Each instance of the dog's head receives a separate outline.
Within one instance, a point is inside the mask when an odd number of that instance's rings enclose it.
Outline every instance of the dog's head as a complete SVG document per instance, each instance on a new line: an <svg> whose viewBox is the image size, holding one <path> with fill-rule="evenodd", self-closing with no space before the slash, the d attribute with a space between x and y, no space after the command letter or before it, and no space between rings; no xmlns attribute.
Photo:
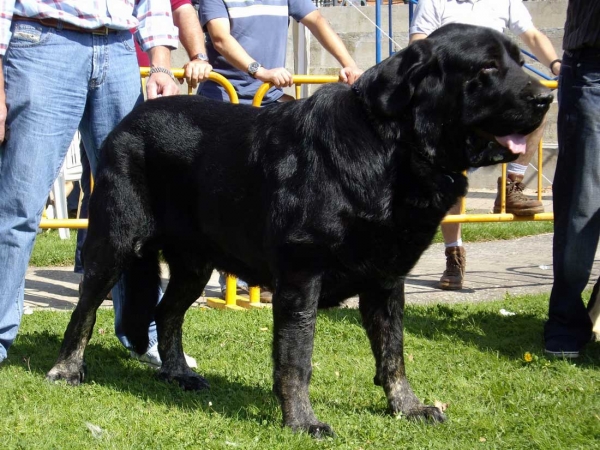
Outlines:
<svg viewBox="0 0 600 450"><path fill-rule="evenodd" d="M366 103L371 113L399 124L404 141L410 133L418 151L428 160L451 171L461 171L469 167L476 167L511 161L525 151L525 136L540 126L553 98L549 90L522 70L523 61L518 47L500 33L490 29L468 25L452 24L441 28L424 40L418 41L367 71L355 84L355 89Z"/></svg>

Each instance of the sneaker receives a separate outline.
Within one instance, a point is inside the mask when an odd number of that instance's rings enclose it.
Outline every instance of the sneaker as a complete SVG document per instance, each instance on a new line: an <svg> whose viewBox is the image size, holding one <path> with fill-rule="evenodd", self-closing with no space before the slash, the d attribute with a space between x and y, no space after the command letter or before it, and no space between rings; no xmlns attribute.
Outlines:
<svg viewBox="0 0 600 450"><path fill-rule="evenodd" d="M155 344L147 350L147 352L141 355L133 351L130 351L130 356L151 367L157 369L161 368L162 362L158 350L158 344ZM190 368L197 368L197 364L196 359L184 353L184 355L186 362Z"/></svg>
<svg viewBox="0 0 600 450"><path fill-rule="evenodd" d="M545 349L545 353L550 356L558 358L573 359L578 358L580 353L580 349L573 344L555 340L551 340L546 342Z"/></svg>
<svg viewBox="0 0 600 450"><path fill-rule="evenodd" d="M440 279L438 286L440 289L447 290L458 290L462 289L466 267L466 251L464 247L460 246L446 248L445 252L446 258L446 269Z"/></svg>
<svg viewBox="0 0 600 450"><path fill-rule="evenodd" d="M544 207L541 201L527 197L523 192L526 185L522 183L523 179L523 175L519 175L508 173L506 184L506 212L518 216L522 216L531 215L544 212ZM502 179L500 176L497 181L498 185L498 192L494 204L493 213L501 213L501 201Z"/></svg>

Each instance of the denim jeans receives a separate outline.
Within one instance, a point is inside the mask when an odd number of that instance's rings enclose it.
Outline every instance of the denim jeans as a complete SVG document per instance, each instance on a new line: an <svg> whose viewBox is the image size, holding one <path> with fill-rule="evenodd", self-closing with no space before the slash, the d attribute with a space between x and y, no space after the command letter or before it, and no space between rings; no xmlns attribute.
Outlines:
<svg viewBox="0 0 600 450"><path fill-rule="evenodd" d="M21 321L24 297L24 280L39 221L53 182L57 175L75 131L79 128L93 174L97 168L101 143L116 124L142 99L140 78L132 35L129 31L116 32L105 35L96 35L47 27L36 23L13 20L11 41L3 62L8 113L6 122L7 138L0 148L0 269L0 361L6 358L8 349L14 340ZM125 290L122 282L118 282L112 291L115 308L115 329L120 341L129 346L120 328L121 308ZM150 344L157 342L155 326L150 329Z"/></svg>
<svg viewBox="0 0 600 450"><path fill-rule="evenodd" d="M545 326L545 339L547 343L551 340L580 348L591 340L592 324L582 297L582 292L588 283L600 235L600 49L585 49L565 53L561 67L558 96L559 103L558 124L558 136L559 152L553 187L554 225L553 258L554 281L549 304L549 318ZM600 286L598 279L595 290Z"/></svg>

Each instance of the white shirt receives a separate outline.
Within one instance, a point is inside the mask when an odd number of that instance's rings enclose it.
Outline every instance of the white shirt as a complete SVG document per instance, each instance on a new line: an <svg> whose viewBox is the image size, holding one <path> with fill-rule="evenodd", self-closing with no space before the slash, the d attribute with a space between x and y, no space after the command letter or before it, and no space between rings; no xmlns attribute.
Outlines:
<svg viewBox="0 0 600 450"><path fill-rule="evenodd" d="M409 29L409 34L421 33L427 35L448 23L460 23L483 26L502 32L507 28L517 36L533 27L533 22L530 14L521 0L419 0L414 14L412 23Z"/></svg>

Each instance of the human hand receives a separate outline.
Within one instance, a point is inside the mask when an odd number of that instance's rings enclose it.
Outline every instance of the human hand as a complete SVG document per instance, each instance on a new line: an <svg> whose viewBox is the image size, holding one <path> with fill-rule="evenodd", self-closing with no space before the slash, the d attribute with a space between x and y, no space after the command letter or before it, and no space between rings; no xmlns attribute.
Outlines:
<svg viewBox="0 0 600 450"><path fill-rule="evenodd" d="M168 74L160 72L156 72L151 74L147 81L146 86L147 98L150 100L158 97L159 96L165 96L178 95L180 92L179 87L175 81Z"/></svg>
<svg viewBox="0 0 600 450"><path fill-rule="evenodd" d="M186 81L191 88L196 88L199 83L204 81L208 79L211 71L212 71L212 66L206 61L198 59L193 60L184 65L184 76ZM180 80L180 83L183 83L183 80Z"/></svg>
<svg viewBox="0 0 600 450"><path fill-rule="evenodd" d="M351 85L362 75L363 71L357 67L345 67L340 70L340 80L347 84Z"/></svg>
<svg viewBox="0 0 600 450"><path fill-rule="evenodd" d="M254 77L264 82L270 82L275 86L279 88L284 87L288 87L293 85L293 77L291 73L286 69L282 67L281 68L267 69L261 66Z"/></svg>

